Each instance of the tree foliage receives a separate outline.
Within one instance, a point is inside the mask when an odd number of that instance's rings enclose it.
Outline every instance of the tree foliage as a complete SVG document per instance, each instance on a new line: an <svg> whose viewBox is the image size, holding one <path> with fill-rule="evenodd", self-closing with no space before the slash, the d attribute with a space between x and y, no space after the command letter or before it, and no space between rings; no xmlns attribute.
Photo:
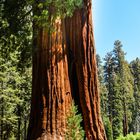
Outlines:
<svg viewBox="0 0 140 140"><path fill-rule="evenodd" d="M134 101L139 99L140 98L135 99L134 94L135 93L137 93L137 97L138 97L139 93L134 91L136 90L137 92L137 88L135 89L136 84L134 84L134 70L136 74L137 69L136 66L132 66L133 62L130 63L130 67L129 64L125 59L125 54L123 50L122 51L122 46L121 42L118 40L114 42L114 47L112 51L108 53L107 54L104 59L104 71L103 73L104 77L100 75L102 75L102 74L101 70L99 70L101 66L97 63L98 65L98 69L100 85L105 85L106 89L106 97L105 99L104 96L105 91L100 87L101 97L101 105L103 115L103 118L108 139L110 139L111 133L109 136L108 133L111 132L113 136L113 139L115 139L120 135L126 135L130 132L131 132L133 127L135 127L134 122L137 113L133 113L136 112L140 112L137 110L134 111L134 108L138 107L138 102ZM139 76L138 72L136 77L140 77ZM106 106L106 112L104 108L103 107ZM99 62L98 58L96 62ZM135 67L135 71L133 68L131 67ZM103 105L102 104L104 101L104 105L104 106ZM108 120L110 121L108 123L107 119ZM109 123L108 124L108 125L105 124Z"/></svg>
<svg viewBox="0 0 140 140"><path fill-rule="evenodd" d="M85 135L83 128L81 126L82 121L82 117L81 114L78 113L77 105L76 107L73 101L71 108L71 109L67 116L66 121L67 119L66 125L67 123L66 128L66 140L80 140L84 139L84 135Z"/></svg>
<svg viewBox="0 0 140 140"><path fill-rule="evenodd" d="M139 126L140 122L140 59L138 58L135 59L137 60L133 60L130 64L130 68L133 76L133 85L134 93L133 91L134 103L133 103L131 108L132 112L132 123L129 125L131 126L130 131L134 132L132 133L140 132L140 124Z"/></svg>
<svg viewBox="0 0 140 140"><path fill-rule="evenodd" d="M29 113L29 108L31 89L31 52L32 48L31 47L32 43L31 41L32 37L32 33L31 22L30 14L24 17L28 11L27 5L25 5L25 1L21 1L3 0L0 6L0 39L0 140L7 139L25 139Z"/></svg>
<svg viewBox="0 0 140 140"><path fill-rule="evenodd" d="M46 27L44 28L51 30L49 29L53 30L54 27L53 26L55 22L56 19L64 19L66 17L71 17L76 9L82 7L82 5L83 1L81 0L54 0L56 1L52 0L48 0L35 2L36 1L32 0L32 2L31 2L33 6L34 11L33 14L34 14L33 17L34 21L38 27Z"/></svg>

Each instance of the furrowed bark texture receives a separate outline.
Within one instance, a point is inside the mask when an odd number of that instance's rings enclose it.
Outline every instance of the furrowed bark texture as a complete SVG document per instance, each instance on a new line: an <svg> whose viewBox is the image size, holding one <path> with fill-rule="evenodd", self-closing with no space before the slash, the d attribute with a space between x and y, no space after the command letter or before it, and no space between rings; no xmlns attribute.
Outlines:
<svg viewBox="0 0 140 140"><path fill-rule="evenodd" d="M95 47L93 37L92 21L91 8L91 0L86 0L88 1L84 1L84 5L82 9L75 11L72 18L66 18L63 23L59 20L56 20L55 27L55 33L50 34L43 28L38 31L37 35L34 35L34 40L33 71L33 86L32 95L31 112L28 133L28 140L62 140L64 139L66 124L66 115L70 107L73 98L83 116L84 127L86 134L87 140L106 140L103 124L101 120L100 111L100 104L98 88L97 81L97 73L95 53ZM33 30L36 30L35 26Z"/></svg>
<svg viewBox="0 0 140 140"><path fill-rule="evenodd" d="M66 118L65 117L68 110L72 101L71 100L71 94L69 78L68 73L68 68L67 55L64 35L65 31L64 27L61 22L60 20L56 20L55 27L56 31L54 33L50 34L44 29L40 29L35 38L34 39L34 45L35 49L33 59L33 81L31 111L29 127L28 132L28 140L58 140L63 139L64 135L65 128L66 122L65 123Z"/></svg>
<svg viewBox="0 0 140 140"><path fill-rule="evenodd" d="M71 53L70 55L69 53L69 66L73 67L68 69L76 69L71 72L76 72L76 76L78 81L78 90L72 89L73 95L74 96L79 96L80 102L79 106L81 107L84 121L84 126L86 134L86 137L90 140L105 140L106 138L104 129L100 113L100 102L98 89L97 80L97 70L96 65L95 48L93 36L92 21L91 2L92 1L88 0L84 2L84 8L75 12L72 18L69 18L65 20L66 28L66 36L68 52ZM71 86L75 82L71 80ZM79 93L76 92L79 91Z"/></svg>

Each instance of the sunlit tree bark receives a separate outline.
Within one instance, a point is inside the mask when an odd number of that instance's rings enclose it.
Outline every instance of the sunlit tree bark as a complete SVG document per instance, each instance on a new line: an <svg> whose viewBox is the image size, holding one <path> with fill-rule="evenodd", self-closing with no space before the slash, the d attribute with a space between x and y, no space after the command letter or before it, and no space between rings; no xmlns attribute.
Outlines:
<svg viewBox="0 0 140 140"><path fill-rule="evenodd" d="M67 47L68 47L70 53L69 66L71 66L72 71L70 72L76 72L71 74L76 75L77 79L78 87L77 85L78 90L76 89L72 89L74 95L79 97L80 102L79 106L81 107L84 121L84 128L86 133L86 137L90 140L102 140L106 139L103 124L101 120L100 109L100 101L98 88L97 79L96 57L95 56L95 47L93 33L92 21L91 0L86 0L88 1L84 1L84 6L82 9L75 11L75 12L72 18L69 18L65 20L66 26ZM70 83L72 84L75 82L73 81ZM78 91L79 93L76 92Z"/></svg>
<svg viewBox="0 0 140 140"><path fill-rule="evenodd" d="M50 33L46 30L41 28L34 39L34 47L33 62L33 84L32 97L31 112L29 128L28 133L28 138L29 140L34 139L46 139L46 138L51 140L55 139L59 140L62 137L64 137L65 126L66 121L65 123L66 118L65 117L71 102L71 92L69 78L68 74L68 70L67 55L65 42L64 27L60 20L56 20L55 26L54 26L56 31L52 33Z"/></svg>
<svg viewBox="0 0 140 140"><path fill-rule="evenodd" d="M97 82L97 73L95 51L95 47L94 43L93 34L91 8L91 1L86 0L88 1L84 1L84 5L82 9L75 11L72 18L67 18L63 20L56 20L54 24L55 32L51 33L44 28L39 28L34 26L34 33L37 29L37 33L34 36L33 69L33 85L32 96L31 111L29 127L28 132L28 140L58 140L65 139L66 115L69 109L73 98L76 103L83 117L84 127L88 140L104 140L106 139L104 130L100 114L100 101Z"/></svg>

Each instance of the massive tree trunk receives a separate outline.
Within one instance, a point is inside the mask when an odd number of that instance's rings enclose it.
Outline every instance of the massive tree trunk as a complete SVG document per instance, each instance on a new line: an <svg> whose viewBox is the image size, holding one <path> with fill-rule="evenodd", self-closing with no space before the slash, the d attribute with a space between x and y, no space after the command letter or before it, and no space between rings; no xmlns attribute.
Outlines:
<svg viewBox="0 0 140 140"><path fill-rule="evenodd" d="M88 0L84 2L84 7L80 10L75 11L75 12L72 18L69 18L65 20L66 26L66 33L67 47L69 51L69 66L72 68L68 68L71 70L72 75L76 75L77 79L78 87L77 85L78 90L76 89L72 89L73 95L75 96L79 96L80 103L79 105L82 109L82 113L84 121L84 126L86 134L86 137L90 140L106 140L103 124L101 120L100 109L100 102L98 89L97 80L97 74L95 48L93 35L92 22L91 0ZM71 84L75 83L75 82L71 80ZM76 74L73 74L72 72L76 72ZM76 92L78 91L79 93Z"/></svg>
<svg viewBox="0 0 140 140"><path fill-rule="evenodd" d="M65 30L63 25L60 20L56 20L55 26L55 32L50 34L48 30L42 29L39 30L34 39L34 43L33 68L33 79L31 111L29 128L28 133L28 140L37 140L35 139L42 140L58 140L63 138L64 137L66 114L70 106L71 102L71 92L69 79L68 72L68 67L66 47L64 31Z"/></svg>
<svg viewBox="0 0 140 140"><path fill-rule="evenodd" d="M75 11L72 18L66 18L62 24L62 20L56 20L55 25L55 32L50 34L49 32L43 28L38 31L34 38L34 43L33 68L33 85L32 96L31 111L29 127L28 132L28 140L58 140L65 139L64 137L66 125L66 115L69 110L73 98L83 116L84 127L88 140L104 140L106 139L104 130L100 114L100 104L98 88L97 81L97 73L95 53L95 49L93 37L92 23L91 6L91 1L84 1L84 7L80 10Z"/></svg>

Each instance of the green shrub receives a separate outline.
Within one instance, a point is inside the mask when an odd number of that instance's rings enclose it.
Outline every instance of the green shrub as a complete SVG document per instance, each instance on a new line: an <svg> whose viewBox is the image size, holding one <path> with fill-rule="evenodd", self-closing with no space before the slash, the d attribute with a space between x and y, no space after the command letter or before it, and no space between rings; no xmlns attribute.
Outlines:
<svg viewBox="0 0 140 140"><path fill-rule="evenodd" d="M65 139L68 140L83 140L84 138L85 133L82 127L81 126L82 118L81 114L78 114L78 111L77 106L73 105L75 104L73 102L70 110L70 111L67 116L67 119L66 124L67 122L66 128L66 132Z"/></svg>
<svg viewBox="0 0 140 140"><path fill-rule="evenodd" d="M103 120L105 128L105 129L107 140L113 140L113 136L112 127L108 117L106 115L104 118L103 116Z"/></svg>
<svg viewBox="0 0 140 140"><path fill-rule="evenodd" d="M116 139L119 140L140 140L140 133L138 133L134 135L132 133L130 134L129 134L125 137L121 136L118 138Z"/></svg>

